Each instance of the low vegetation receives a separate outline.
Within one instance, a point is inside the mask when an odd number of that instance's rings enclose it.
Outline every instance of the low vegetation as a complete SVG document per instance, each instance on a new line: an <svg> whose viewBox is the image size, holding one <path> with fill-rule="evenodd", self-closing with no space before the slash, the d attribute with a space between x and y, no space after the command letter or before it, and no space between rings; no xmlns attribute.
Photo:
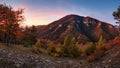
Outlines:
<svg viewBox="0 0 120 68"><path fill-rule="evenodd" d="M113 40L111 40L108 42L106 42L104 38L101 36L100 37L98 41L98 42L93 43L93 42L85 44L78 44L75 38L70 39L69 35L68 37L67 35L66 38L65 38L63 43L55 44L54 42L49 40L50 41L46 40L41 40L37 41L35 45L33 45L33 52L37 53L38 54L42 54L40 53L50 55L54 57L63 57L78 58L86 58L86 62L91 62L100 58L105 55L103 54L108 50L117 45L119 45L119 37L117 37ZM113 42L115 43L112 43Z"/></svg>
<svg viewBox="0 0 120 68"><path fill-rule="evenodd" d="M77 44L77 43L74 38L71 40L70 41L69 37L66 37L63 44L56 44L56 45L51 41L46 41L46 43L43 43L43 39L42 41L38 41L33 47L33 51L38 53L42 53L40 52L48 54L55 57L79 57L81 53L81 49L80 48Z"/></svg>

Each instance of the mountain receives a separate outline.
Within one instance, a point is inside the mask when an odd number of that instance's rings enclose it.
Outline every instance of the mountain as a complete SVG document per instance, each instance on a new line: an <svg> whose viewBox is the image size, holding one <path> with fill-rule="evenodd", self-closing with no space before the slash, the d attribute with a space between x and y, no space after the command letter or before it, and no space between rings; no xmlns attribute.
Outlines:
<svg viewBox="0 0 120 68"><path fill-rule="evenodd" d="M102 36L103 36L104 39L109 40L115 38L118 34L118 32L116 28L112 25L105 22L100 21L96 19L92 18L88 16L86 17L72 14L70 15L68 15L62 18L47 25L41 30L39 30L39 36L38 36L39 38L52 40L58 42L63 42L64 38L67 36L71 37L69 38L74 38L72 37L76 38L76 39L79 43L83 43L90 42L90 41L94 42L98 41L99 37Z"/></svg>
<svg viewBox="0 0 120 68"><path fill-rule="evenodd" d="M42 32L43 34L45 27L48 25L38 25L37 27L36 25L37 31L37 36L40 37L41 35Z"/></svg>

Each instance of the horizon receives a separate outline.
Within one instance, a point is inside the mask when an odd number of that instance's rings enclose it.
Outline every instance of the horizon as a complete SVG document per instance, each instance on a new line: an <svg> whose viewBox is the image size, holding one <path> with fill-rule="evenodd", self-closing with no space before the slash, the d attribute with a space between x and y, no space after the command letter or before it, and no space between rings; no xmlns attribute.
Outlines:
<svg viewBox="0 0 120 68"><path fill-rule="evenodd" d="M11 5L14 9L23 8L25 9L23 15L24 17L25 15L25 19L22 24L24 26L29 25L27 26L36 25L46 25L63 17L70 14L74 14L82 16L89 16L91 17L99 20L105 22L115 25L115 21L112 15L112 12L116 11L119 5L120 1L118 0L112 1L114 0L104 0L106 1L102 0L99 1L95 0L90 1L88 0L76 0L72 1L72 0L67 1L63 0L46 0L48 1L40 0L33 0L35 1L29 0L30 1L24 0L20 0L19 2L17 1L12 0L10 1L11 0L6 0L6 4L9 5ZM3 0L0 0L0 4L3 4Z"/></svg>

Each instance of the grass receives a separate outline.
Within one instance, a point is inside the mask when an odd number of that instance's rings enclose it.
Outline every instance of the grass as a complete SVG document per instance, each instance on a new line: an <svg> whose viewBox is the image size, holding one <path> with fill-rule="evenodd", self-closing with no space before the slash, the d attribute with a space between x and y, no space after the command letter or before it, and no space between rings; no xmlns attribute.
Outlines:
<svg viewBox="0 0 120 68"><path fill-rule="evenodd" d="M9 46L6 46L2 43L0 43L0 48L11 50L17 52L27 53L32 54L33 52L32 53L31 48L25 47L24 47L21 45L13 45L13 44Z"/></svg>

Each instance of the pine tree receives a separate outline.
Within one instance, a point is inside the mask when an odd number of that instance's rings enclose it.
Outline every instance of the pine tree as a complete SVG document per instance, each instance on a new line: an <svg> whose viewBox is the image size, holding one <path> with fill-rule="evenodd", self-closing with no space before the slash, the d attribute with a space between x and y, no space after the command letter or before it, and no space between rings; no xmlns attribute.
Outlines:
<svg viewBox="0 0 120 68"><path fill-rule="evenodd" d="M61 48L63 55L64 56L68 56L69 51L68 53L68 47L70 44L70 37L68 36L66 36L64 40L64 42Z"/></svg>
<svg viewBox="0 0 120 68"><path fill-rule="evenodd" d="M98 45L104 46L105 44L105 40L102 35L101 35L98 41Z"/></svg>
<svg viewBox="0 0 120 68"><path fill-rule="evenodd" d="M115 23L119 24L119 36L120 34L120 5L117 10L118 11L114 11L112 15L113 15L115 20L117 20L117 22Z"/></svg>
<svg viewBox="0 0 120 68"><path fill-rule="evenodd" d="M114 19L115 19L119 22L115 22L118 23L120 26L120 5L117 10L118 11L114 11L113 13Z"/></svg>

